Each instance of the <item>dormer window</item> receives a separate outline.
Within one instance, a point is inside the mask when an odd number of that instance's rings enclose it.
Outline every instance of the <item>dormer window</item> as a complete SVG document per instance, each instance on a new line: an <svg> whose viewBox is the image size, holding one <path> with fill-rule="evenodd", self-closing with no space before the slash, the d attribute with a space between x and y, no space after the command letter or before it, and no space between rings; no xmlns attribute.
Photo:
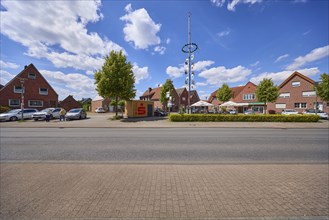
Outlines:
<svg viewBox="0 0 329 220"><path fill-rule="evenodd" d="M28 78L31 79L36 79L36 74L34 73L28 73Z"/></svg>

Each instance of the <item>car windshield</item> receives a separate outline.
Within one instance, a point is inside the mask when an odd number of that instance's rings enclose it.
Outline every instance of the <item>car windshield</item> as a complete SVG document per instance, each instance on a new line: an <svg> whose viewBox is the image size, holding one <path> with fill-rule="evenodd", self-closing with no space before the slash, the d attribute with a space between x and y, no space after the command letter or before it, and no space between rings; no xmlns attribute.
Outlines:
<svg viewBox="0 0 329 220"><path fill-rule="evenodd" d="M77 113L81 110L79 109L72 109L68 112L71 113Z"/></svg>
<svg viewBox="0 0 329 220"><path fill-rule="evenodd" d="M11 110L6 113L17 113L21 111L21 109L13 109L15 110Z"/></svg>
<svg viewBox="0 0 329 220"><path fill-rule="evenodd" d="M48 108L46 109L44 109L39 112L46 112L50 109ZM50 110L52 110L51 108Z"/></svg>

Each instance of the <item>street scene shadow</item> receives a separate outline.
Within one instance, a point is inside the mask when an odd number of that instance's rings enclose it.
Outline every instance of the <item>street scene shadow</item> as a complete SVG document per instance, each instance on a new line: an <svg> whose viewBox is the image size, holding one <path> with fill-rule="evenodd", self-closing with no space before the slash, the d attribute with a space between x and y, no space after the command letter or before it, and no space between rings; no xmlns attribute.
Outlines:
<svg viewBox="0 0 329 220"><path fill-rule="evenodd" d="M135 122L150 121L159 121L168 120L168 117L159 117L153 116L155 117L151 117L135 118L124 118L119 121L124 122L133 123Z"/></svg>

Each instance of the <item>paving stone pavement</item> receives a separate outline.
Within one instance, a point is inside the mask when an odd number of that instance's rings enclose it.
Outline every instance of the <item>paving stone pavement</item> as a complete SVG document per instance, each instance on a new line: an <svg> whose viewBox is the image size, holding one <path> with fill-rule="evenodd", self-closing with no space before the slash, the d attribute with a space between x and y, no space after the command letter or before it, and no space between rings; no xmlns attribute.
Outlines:
<svg viewBox="0 0 329 220"><path fill-rule="evenodd" d="M328 219L329 210L328 185L329 168L327 164L280 164L216 165L154 164L91 164L77 163L73 164L61 163L1 163L0 184L0 219L121 219L172 219L176 220L199 219L256 219L262 220L285 219Z"/></svg>

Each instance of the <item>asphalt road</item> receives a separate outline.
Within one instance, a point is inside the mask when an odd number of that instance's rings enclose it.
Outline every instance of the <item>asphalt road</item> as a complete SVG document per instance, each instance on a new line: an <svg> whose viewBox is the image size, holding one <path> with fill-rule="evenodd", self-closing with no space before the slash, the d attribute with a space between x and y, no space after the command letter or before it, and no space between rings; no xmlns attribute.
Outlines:
<svg viewBox="0 0 329 220"><path fill-rule="evenodd" d="M161 128L155 129L147 128L21 128L1 128L1 161L8 161L76 162L153 163L328 163L328 129L267 129L223 128Z"/></svg>

